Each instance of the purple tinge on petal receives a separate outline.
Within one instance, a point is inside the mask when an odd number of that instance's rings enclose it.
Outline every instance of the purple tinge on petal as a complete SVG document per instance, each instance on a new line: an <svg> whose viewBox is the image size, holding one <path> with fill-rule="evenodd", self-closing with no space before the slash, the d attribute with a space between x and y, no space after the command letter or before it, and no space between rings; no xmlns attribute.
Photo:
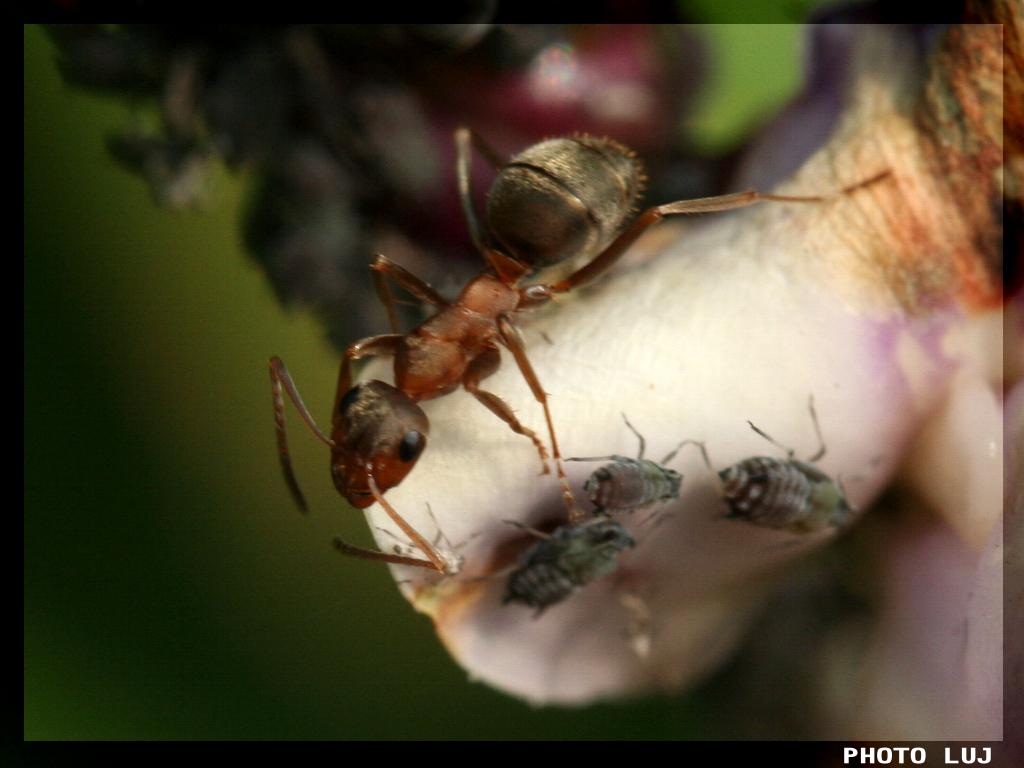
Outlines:
<svg viewBox="0 0 1024 768"><path fill-rule="evenodd" d="M905 738L999 740L1002 736L1002 668L1001 541L997 534L983 553L975 554L953 530L940 521L915 516L901 521L888 532L882 574L882 613L865 660L857 729L859 739Z"/></svg>
<svg viewBox="0 0 1024 768"><path fill-rule="evenodd" d="M732 185L737 189L747 188L770 189L793 173L828 140L836 126L849 96L853 50L858 36L862 34L862 24L880 22L879 9L873 5L848 5L824 10L816 15L808 27L808 44L804 64L806 82L802 91L760 131L747 147L734 173ZM900 36L907 49L915 51L922 59L937 42L942 25L899 25L891 27L891 31Z"/></svg>
<svg viewBox="0 0 1024 768"><path fill-rule="evenodd" d="M1003 539L1005 550L1003 580L1006 590L1003 604L1006 610L1004 633L1006 640L1003 662L1004 670L1005 717L1004 736L1009 764L1024 764L1024 647L1020 641L1024 636L1024 482L1024 381L1020 381L1010 392L1004 402L1005 451L1004 476L1004 514ZM1021 341L1020 335L1015 335L1017 343Z"/></svg>
<svg viewBox="0 0 1024 768"><path fill-rule="evenodd" d="M828 139L839 117L847 96L847 85L850 73L851 52L857 33L856 27L845 25L819 25L810 26L808 34L809 46L804 68L807 80L804 90L767 125L750 144L736 172L735 188L769 189L792 174L815 151Z"/></svg>

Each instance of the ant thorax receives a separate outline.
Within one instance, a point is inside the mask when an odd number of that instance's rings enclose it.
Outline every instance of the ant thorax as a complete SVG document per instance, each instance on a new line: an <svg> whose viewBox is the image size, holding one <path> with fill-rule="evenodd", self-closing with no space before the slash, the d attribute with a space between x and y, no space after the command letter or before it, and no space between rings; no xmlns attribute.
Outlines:
<svg viewBox="0 0 1024 768"><path fill-rule="evenodd" d="M517 289L507 286L494 276L485 273L477 277L465 286L458 299L458 304L466 310L490 317L496 317L501 314L513 312L517 308L519 301L519 293Z"/></svg>

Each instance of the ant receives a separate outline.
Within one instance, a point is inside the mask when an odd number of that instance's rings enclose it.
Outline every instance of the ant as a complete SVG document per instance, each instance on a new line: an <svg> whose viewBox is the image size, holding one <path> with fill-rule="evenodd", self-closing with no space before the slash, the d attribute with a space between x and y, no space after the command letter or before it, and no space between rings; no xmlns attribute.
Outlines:
<svg viewBox="0 0 1024 768"><path fill-rule="evenodd" d="M562 496L570 524L583 520L564 471L547 398L512 319L517 312L542 307L555 296L588 284L612 267L647 228L669 215L724 211L766 201L815 203L848 193L889 175L889 170L827 196L787 196L748 191L650 207L630 222L646 179L636 154L614 140L581 135L544 140L505 162L479 135L464 127L455 131L457 185L471 240L487 262L487 268L467 283L454 301L445 299L424 281L380 254L370 264L377 294L386 309L392 333L364 338L347 347L340 368L329 438L315 425L280 357L270 359L279 456L288 488L302 511L306 504L292 470L285 433L282 387L313 434L330 448L332 476L337 489L353 506L364 509L376 501L428 559L403 558L349 547L347 554L449 572L441 555L389 505L382 495L403 480L424 450L430 424L417 402L446 395L461 386L517 433L533 441L547 474L549 454L535 432L522 425L506 402L479 384L500 368L500 346L507 348L544 413ZM483 227L478 218L470 191L471 154L474 148L499 172L490 189ZM408 333L400 333L395 302L388 279L436 312ZM370 380L352 386L352 361L373 356L393 356L395 385ZM551 264L590 257L588 262L558 282L520 285L532 272Z"/></svg>

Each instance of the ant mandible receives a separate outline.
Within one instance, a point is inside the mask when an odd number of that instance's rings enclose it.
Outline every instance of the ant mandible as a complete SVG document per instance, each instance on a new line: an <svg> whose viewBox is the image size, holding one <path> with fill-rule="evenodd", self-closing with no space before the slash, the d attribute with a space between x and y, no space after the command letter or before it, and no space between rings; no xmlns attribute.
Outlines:
<svg viewBox="0 0 1024 768"><path fill-rule="evenodd" d="M747 191L650 207L623 229L639 201L645 179L642 166L635 153L611 139L582 135L544 140L505 162L483 139L465 127L455 131L457 184L461 203L472 241L489 266L466 284L455 301L447 301L427 283L380 254L370 264L377 294L387 311L392 333L364 338L348 346L340 366L330 438L320 430L304 404L282 360L275 356L270 361L279 456L288 487L301 510L307 508L291 466L285 434L283 388L312 432L331 449L331 468L335 487L356 508L366 508L376 501L425 555L426 560L367 550L342 543L342 552L374 560L451 571L441 554L385 501L383 493L403 480L424 450L430 423L417 402L445 395L462 386L513 430L533 441L547 474L548 451L534 432L521 424L505 400L480 388L480 382L497 371L501 361L499 345L506 347L544 412L557 474L570 524L584 519L567 482L547 398L511 318L515 313L545 305L554 295L568 292L596 279L616 262L647 228L669 215L725 211L764 201L816 203L853 191L888 175L887 171L828 196L786 196ZM470 192L470 167L473 147L499 172L489 192L484 228L479 222ZM412 331L401 334L389 278L419 301L434 306L436 312ZM393 356L395 386L375 380L352 385L351 361L372 356ZM520 282L536 270L565 260L594 255L587 263L556 283L520 286Z"/></svg>

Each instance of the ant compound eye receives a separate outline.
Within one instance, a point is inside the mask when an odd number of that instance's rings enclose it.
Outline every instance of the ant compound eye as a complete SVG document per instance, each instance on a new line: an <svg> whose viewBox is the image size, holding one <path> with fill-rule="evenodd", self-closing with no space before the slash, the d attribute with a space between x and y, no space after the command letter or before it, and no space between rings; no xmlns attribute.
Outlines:
<svg viewBox="0 0 1024 768"><path fill-rule="evenodd" d="M399 446L398 452L400 460L407 463L416 460L425 446L425 439L423 435L417 431L411 430L405 434Z"/></svg>
<svg viewBox="0 0 1024 768"><path fill-rule="evenodd" d="M358 400L362 384L357 384L344 395L339 404L339 412L344 415L352 405Z"/></svg>

